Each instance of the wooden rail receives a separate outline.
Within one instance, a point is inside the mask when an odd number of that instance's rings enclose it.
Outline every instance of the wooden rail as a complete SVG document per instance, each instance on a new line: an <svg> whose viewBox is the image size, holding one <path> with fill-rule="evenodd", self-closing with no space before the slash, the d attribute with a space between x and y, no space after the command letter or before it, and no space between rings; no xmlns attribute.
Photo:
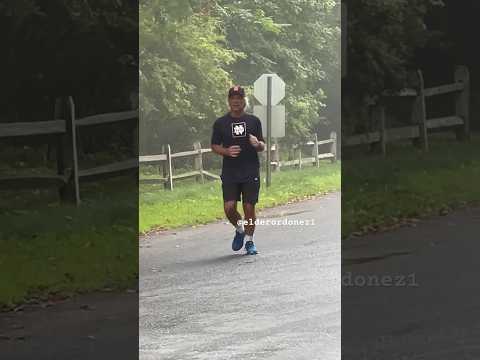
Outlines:
<svg viewBox="0 0 480 360"><path fill-rule="evenodd" d="M5 138L23 136L41 135L50 134L62 134L66 132L65 120L50 120L52 121L32 122L8 123L0 124L0 138Z"/></svg>
<svg viewBox="0 0 480 360"><path fill-rule="evenodd" d="M55 100L53 120L48 121L32 122L8 123L0 124L0 138L14 138L19 137L42 136L54 137L56 144L56 157L57 167L55 171L46 171L40 174L33 172L13 175L5 174L0 175L0 187L3 189L13 189L37 187L49 187L54 186L58 188L59 194L63 201L73 201L78 203L78 188L73 176L76 170L76 162L74 147L74 143L75 128L71 111L67 111L70 104L71 98L64 98ZM46 143L52 141L45 139Z"/></svg>
<svg viewBox="0 0 480 360"><path fill-rule="evenodd" d="M93 181L107 177L115 176L138 169L138 157L130 159L85 169L79 169L77 140L78 142L77 128L86 126L105 125L112 125L121 121L132 120L138 124L138 110L93 115L79 119L75 119L75 105L72 97L56 98L54 110L54 119L49 121L10 123L0 124L0 138L7 138L37 136L55 136L57 139L56 143L57 165L56 173L12 175L0 175L0 187L5 188L57 186L62 201L72 201L80 205L80 181ZM134 130L134 143L136 146L138 139ZM137 149L133 151L138 154Z"/></svg>
<svg viewBox="0 0 480 360"><path fill-rule="evenodd" d="M313 146L312 151L312 157L303 158L302 151L300 144L294 147L296 154L294 160L282 161L280 159L280 150L278 142L272 147L272 151L274 151L273 161L271 163L275 171L280 171L282 167L297 166L300 170L304 164L312 164L319 167L321 160L330 160L332 163L337 161L337 136L335 132L331 132L329 139L319 141L317 133L314 135L314 139L305 143L306 146ZM325 153L319 153L319 146L330 144L330 151Z"/></svg>
<svg viewBox="0 0 480 360"><path fill-rule="evenodd" d="M218 181L221 177L204 169L203 162L203 158L204 154L211 153L212 149L202 149L200 142L193 143L193 150L172 153L170 145L162 146L162 154L139 156L139 163L142 165L158 165L158 175L146 178L140 178L140 183L145 184L163 184L165 189L174 190L174 180L180 180L190 178L195 178L199 182L204 182L206 178ZM332 132L329 139L318 141L316 134L314 140L306 143L307 146L313 146L312 157L302 158L302 153L300 147L297 147L297 159L288 161L280 161L280 150L278 142L272 146L273 154L271 164L276 171L280 171L281 167L292 166L297 166L301 169L302 165L309 164L320 166L320 160L329 160L334 163L337 159L336 153L337 143L337 137L335 132ZM194 170L178 174L174 174L173 167L173 160L180 158L187 158L192 157L194 161ZM326 153L319 153L318 146L330 144L330 151Z"/></svg>
<svg viewBox="0 0 480 360"><path fill-rule="evenodd" d="M78 127L85 126L101 125L105 124L114 123L134 119L138 119L138 110L132 110L134 111L117 112L113 113L99 114L82 118L76 120L76 124Z"/></svg>
<svg viewBox="0 0 480 360"><path fill-rule="evenodd" d="M172 154L170 145L162 146L162 154L139 156L139 163L145 165L158 165L159 175L154 177L144 178L140 178L140 182L144 184L164 184L164 187L173 190L174 186L174 180L178 180L190 178L195 178L199 182L204 182L206 177L215 180L219 180L220 176L209 172L204 169L203 162L203 154L211 153L212 149L202 149L200 142L195 142L193 145L193 150L180 152ZM194 160L194 170L188 172L174 175L173 170L173 159L187 158L191 156Z"/></svg>
<svg viewBox="0 0 480 360"><path fill-rule="evenodd" d="M470 135L469 99L470 89L470 78L468 68L464 66L458 66L454 74L455 79L455 83L428 88L424 87L423 75L420 69L417 73L420 85L418 89L405 89L399 92L385 91L382 97L378 103L374 105L373 114L379 126L378 131L350 136L343 139L343 146L354 146L364 144L381 144L382 153L386 155L386 144L390 142L406 139L413 139L414 143L420 145L427 152L429 148L428 139L429 130L436 129L452 130L456 132L457 139L462 140L468 139ZM412 111L412 121L415 125L393 128L387 128L386 126L384 98L393 96L406 96L415 98ZM455 94L455 115L429 119L426 116L426 98L446 94Z"/></svg>

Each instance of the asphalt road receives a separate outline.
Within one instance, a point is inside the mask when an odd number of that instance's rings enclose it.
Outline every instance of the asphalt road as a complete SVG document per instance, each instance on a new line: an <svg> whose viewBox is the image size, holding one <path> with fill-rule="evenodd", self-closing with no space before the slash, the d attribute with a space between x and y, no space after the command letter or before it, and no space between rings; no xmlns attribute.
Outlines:
<svg viewBox="0 0 480 360"><path fill-rule="evenodd" d="M340 195L336 193L320 198L267 210L260 215L265 219L315 220L313 226L285 226L281 225L259 226L255 236L259 255L253 256L233 253L231 249L233 227L223 222L186 230L149 236L141 240L140 259L140 358L160 360L271 359L319 360L340 359L340 310Z"/></svg>
<svg viewBox="0 0 480 360"><path fill-rule="evenodd" d="M414 227L406 227L387 233L351 239L343 243L342 256L344 263L342 279L342 357L346 360L454 360L480 359L480 283L479 279L480 261L480 209L465 209L452 214L421 221Z"/></svg>
<svg viewBox="0 0 480 360"><path fill-rule="evenodd" d="M138 359L138 295L136 291L119 293L105 292L80 296L46 307L48 304L25 306L15 312L0 313L0 359L5 360L103 360L107 359L124 360Z"/></svg>

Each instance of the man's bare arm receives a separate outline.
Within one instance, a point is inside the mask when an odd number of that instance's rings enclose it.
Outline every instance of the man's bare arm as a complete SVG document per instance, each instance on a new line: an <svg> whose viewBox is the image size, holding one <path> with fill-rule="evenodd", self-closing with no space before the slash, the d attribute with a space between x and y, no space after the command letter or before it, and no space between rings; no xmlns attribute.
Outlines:
<svg viewBox="0 0 480 360"><path fill-rule="evenodd" d="M222 156L226 156L225 150L227 149L225 148L221 145L216 144L212 144L211 147L212 151L217 154Z"/></svg>

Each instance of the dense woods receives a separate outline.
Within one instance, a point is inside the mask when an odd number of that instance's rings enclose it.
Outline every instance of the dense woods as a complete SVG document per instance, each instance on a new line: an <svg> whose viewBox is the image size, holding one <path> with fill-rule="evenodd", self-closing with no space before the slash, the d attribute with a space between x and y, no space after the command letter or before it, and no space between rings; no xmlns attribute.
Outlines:
<svg viewBox="0 0 480 360"><path fill-rule="evenodd" d="M130 108L130 92L138 92L138 1L117 0L113 1L54 0L50 1L30 0L7 0L0 3L0 28L2 40L2 55L0 59L0 75L2 80L0 121L25 121L46 120L52 117L55 96L74 95L80 115L98 112L105 112Z"/></svg>
<svg viewBox="0 0 480 360"><path fill-rule="evenodd" d="M287 84L287 94L286 103L288 115L287 131L289 135L287 140L294 141L309 134L318 126L339 127L340 73L339 69L340 29L340 7L337 1L330 0L312 1L284 0L279 1L257 0L233 1L142 0L140 6L140 99L142 119L142 142L152 152L158 144L168 142L178 145L191 146L192 138L207 141L214 119L226 111L226 89L235 82L250 88L261 73L272 72L279 74Z"/></svg>

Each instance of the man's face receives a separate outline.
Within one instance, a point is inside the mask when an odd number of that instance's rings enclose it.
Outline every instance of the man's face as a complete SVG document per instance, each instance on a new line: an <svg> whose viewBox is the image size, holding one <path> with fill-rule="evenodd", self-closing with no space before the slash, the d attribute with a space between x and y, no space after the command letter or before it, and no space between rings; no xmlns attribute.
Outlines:
<svg viewBox="0 0 480 360"><path fill-rule="evenodd" d="M228 101L229 101L230 110L233 112L238 112L243 111L243 110L245 107L245 100L242 96L238 95L233 95L235 96L230 97Z"/></svg>

